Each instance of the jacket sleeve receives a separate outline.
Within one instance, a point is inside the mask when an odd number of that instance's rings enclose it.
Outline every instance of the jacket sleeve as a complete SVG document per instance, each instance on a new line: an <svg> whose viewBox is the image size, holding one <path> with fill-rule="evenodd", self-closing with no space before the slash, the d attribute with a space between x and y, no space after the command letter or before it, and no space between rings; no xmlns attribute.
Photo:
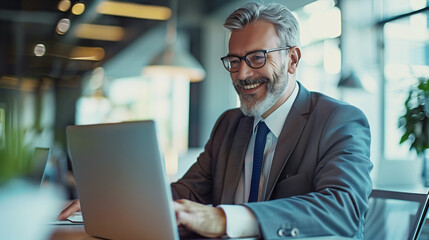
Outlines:
<svg viewBox="0 0 429 240"><path fill-rule="evenodd" d="M313 180L314 191L307 194L261 202L245 204L255 215L259 223L260 231L265 239L279 239L288 236L306 237L331 235L348 237L363 238L364 215L368 207L368 198L372 188L370 173L372 166L370 159L370 132L367 120L363 113L358 109L349 105L339 105L331 111L329 116L322 126L322 134L318 150L318 157Z"/></svg>

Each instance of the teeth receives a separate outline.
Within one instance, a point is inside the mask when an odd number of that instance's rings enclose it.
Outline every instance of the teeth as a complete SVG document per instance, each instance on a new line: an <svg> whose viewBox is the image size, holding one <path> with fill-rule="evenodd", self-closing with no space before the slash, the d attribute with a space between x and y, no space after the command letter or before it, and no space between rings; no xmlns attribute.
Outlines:
<svg viewBox="0 0 429 240"><path fill-rule="evenodd" d="M244 88L245 89L247 90L255 88L261 85L260 83L255 83L253 84L245 85Z"/></svg>

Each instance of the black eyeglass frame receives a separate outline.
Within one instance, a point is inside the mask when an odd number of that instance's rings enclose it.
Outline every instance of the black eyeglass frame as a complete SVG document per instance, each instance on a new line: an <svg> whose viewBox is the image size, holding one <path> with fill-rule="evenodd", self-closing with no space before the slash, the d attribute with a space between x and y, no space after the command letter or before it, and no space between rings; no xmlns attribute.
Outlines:
<svg viewBox="0 0 429 240"><path fill-rule="evenodd" d="M245 61L248 66L254 69L258 69L264 67L266 63L267 57L267 53L284 50L287 50L291 48L292 47L282 47L278 48L268 49L262 50L258 50L250 52L243 56L229 55L225 56L220 59L222 61L223 65L228 72L234 73L239 71L239 67L237 71L232 71L228 69L224 61L224 59L231 57L237 57L240 61L243 60ZM247 58L247 56L257 52L262 52L264 55L264 62L261 66L257 67L255 67L251 66L250 62Z"/></svg>

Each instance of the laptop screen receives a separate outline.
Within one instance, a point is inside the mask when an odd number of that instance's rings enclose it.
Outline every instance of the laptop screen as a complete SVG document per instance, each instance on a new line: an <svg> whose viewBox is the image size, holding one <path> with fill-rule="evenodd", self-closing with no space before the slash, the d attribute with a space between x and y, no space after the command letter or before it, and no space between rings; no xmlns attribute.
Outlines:
<svg viewBox="0 0 429 240"><path fill-rule="evenodd" d="M369 199L369 209L366 215L365 229L364 234L366 239L389 239L393 240L398 239L416 239L421 230L421 225L424 224L427 212L427 194L419 194L374 190Z"/></svg>
<svg viewBox="0 0 429 240"><path fill-rule="evenodd" d="M30 178L36 182L38 183L42 183L43 182L44 174L48 159L49 158L50 150L51 149L47 148L36 147L33 153L31 165Z"/></svg>
<svg viewBox="0 0 429 240"><path fill-rule="evenodd" d="M75 126L67 126L67 140L83 216L86 232L91 235L109 239L178 239L178 234L172 202L171 190L169 186L157 137L155 121L143 121Z"/></svg>

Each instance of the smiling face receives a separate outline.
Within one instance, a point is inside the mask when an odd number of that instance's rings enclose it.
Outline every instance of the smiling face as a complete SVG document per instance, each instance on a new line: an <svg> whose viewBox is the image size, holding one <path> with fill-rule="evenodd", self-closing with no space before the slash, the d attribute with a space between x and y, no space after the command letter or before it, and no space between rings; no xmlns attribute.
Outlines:
<svg viewBox="0 0 429 240"><path fill-rule="evenodd" d="M294 85L293 81L289 81L289 73L293 74L295 71L289 71L290 65L290 58L286 49L286 54L278 51L267 53L267 60L265 66L258 69L254 69L248 66L243 59L240 63L240 68L238 72L230 74L235 88L239 96L241 104L241 109L245 115L266 117L276 109L288 98L292 91ZM279 46L280 42L274 24L264 21L259 20L251 23L242 29L232 31L229 43L229 55L243 56L252 51L270 49L286 46ZM294 48L288 51L296 51ZM282 59L282 55L287 57Z"/></svg>

